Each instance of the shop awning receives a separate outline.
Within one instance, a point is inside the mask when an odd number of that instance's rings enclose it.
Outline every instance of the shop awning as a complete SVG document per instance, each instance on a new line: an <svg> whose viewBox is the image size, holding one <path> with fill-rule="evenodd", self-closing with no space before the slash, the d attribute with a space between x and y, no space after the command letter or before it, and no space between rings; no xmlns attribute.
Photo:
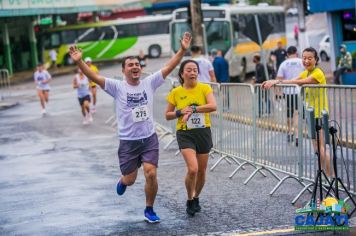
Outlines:
<svg viewBox="0 0 356 236"><path fill-rule="evenodd" d="M20 0L16 1L12 0L2 0L0 3L0 17L9 17L38 15L61 14L66 14L83 12L102 11L116 9L118 8L123 9L127 8L132 9L133 7L138 8L148 7L151 6L150 1L134 0L68 0L34 1Z"/></svg>

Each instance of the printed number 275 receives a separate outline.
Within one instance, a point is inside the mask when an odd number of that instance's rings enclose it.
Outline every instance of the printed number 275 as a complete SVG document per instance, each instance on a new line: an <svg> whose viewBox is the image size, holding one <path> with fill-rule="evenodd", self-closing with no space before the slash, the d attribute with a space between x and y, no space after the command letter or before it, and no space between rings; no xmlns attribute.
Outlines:
<svg viewBox="0 0 356 236"><path fill-rule="evenodd" d="M145 117L146 117L146 111L140 111L136 112L136 118Z"/></svg>

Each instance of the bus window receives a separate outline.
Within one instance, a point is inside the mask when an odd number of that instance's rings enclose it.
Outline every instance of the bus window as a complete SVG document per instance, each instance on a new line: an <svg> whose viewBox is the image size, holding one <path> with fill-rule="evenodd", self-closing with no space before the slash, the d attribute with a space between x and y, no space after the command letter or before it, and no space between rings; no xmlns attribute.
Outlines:
<svg viewBox="0 0 356 236"><path fill-rule="evenodd" d="M236 16L236 19L239 24L238 33L238 39L234 38L234 45L236 45L238 43L242 43L250 41L250 39L244 34L244 30L246 29L248 22L249 21L251 21L253 16L251 15L238 15L240 16ZM251 27L250 25L249 27Z"/></svg>
<svg viewBox="0 0 356 236"><path fill-rule="evenodd" d="M138 32L139 36L144 35L148 35L155 34L154 30L155 31L158 27L154 24L150 23L142 23L138 24Z"/></svg>
<svg viewBox="0 0 356 236"><path fill-rule="evenodd" d="M178 51L181 45L179 40L185 32L191 32L191 30L187 23L183 22L179 22L181 23L176 23L172 25L172 30L171 35L172 33L171 40L172 40L171 45L173 51L176 52Z"/></svg>
<svg viewBox="0 0 356 236"><path fill-rule="evenodd" d="M162 34L169 34L169 21L165 21L161 22L157 22L157 27L155 27L159 30L158 31L157 33Z"/></svg>
<svg viewBox="0 0 356 236"><path fill-rule="evenodd" d="M117 33L116 27L112 26L104 26L106 27L99 28L100 35L103 35L100 37L104 37L101 39L106 40L111 40L115 37L115 33Z"/></svg>
<svg viewBox="0 0 356 236"><path fill-rule="evenodd" d="M56 47L58 47L59 46L61 42L60 41L59 33L51 33L53 34L48 34L44 35L43 40L45 50L46 49L50 49Z"/></svg>
<svg viewBox="0 0 356 236"><path fill-rule="evenodd" d="M137 28L137 24L130 24L128 25L118 25L117 24L116 29L118 33L118 38L129 37L136 37L138 35Z"/></svg>
<svg viewBox="0 0 356 236"><path fill-rule="evenodd" d="M281 13L277 13L278 18L279 22L279 28L278 33L282 33L286 31L285 18L285 14Z"/></svg>
<svg viewBox="0 0 356 236"><path fill-rule="evenodd" d="M77 36L76 31L72 30L68 30L66 31L62 31L61 34L62 44L72 44L77 38Z"/></svg>
<svg viewBox="0 0 356 236"><path fill-rule="evenodd" d="M208 50L215 49L222 50L225 54L231 46L230 34L230 30L228 22L222 21L209 21L204 23L205 27L208 46ZM172 25L172 50L177 52L180 47L180 43L179 39L180 39L184 32L188 31L191 32L190 28L186 22L179 22L181 23L176 23Z"/></svg>
<svg viewBox="0 0 356 236"><path fill-rule="evenodd" d="M204 22L206 31L206 34L208 46L208 50L210 51L213 49L215 49L222 50L225 54L229 48L231 43L230 40L230 36L229 25L227 22L221 21L213 21L215 22L209 21L211 22Z"/></svg>
<svg viewBox="0 0 356 236"><path fill-rule="evenodd" d="M84 42L95 41L99 39L99 35L100 36L95 28L87 28L85 29L81 29L77 31L78 35L77 42Z"/></svg>

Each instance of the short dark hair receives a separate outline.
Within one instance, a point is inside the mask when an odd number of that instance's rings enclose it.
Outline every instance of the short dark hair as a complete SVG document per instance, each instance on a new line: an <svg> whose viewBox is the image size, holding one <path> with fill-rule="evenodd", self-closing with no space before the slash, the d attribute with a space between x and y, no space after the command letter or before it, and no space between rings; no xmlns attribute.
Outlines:
<svg viewBox="0 0 356 236"><path fill-rule="evenodd" d="M260 62L261 60L261 59L260 55L256 54L255 56L254 54L253 60L257 62Z"/></svg>
<svg viewBox="0 0 356 236"><path fill-rule="evenodd" d="M192 45L190 49L191 51L192 52L196 53L202 50L201 49L199 46L195 45L193 45L193 47Z"/></svg>
<svg viewBox="0 0 356 236"><path fill-rule="evenodd" d="M197 61L190 59L183 61L180 66L178 74L180 84L183 85L184 81L183 77L181 75L183 72L185 65L189 63L193 63L197 65L198 71L199 74L199 65Z"/></svg>
<svg viewBox="0 0 356 236"><path fill-rule="evenodd" d="M295 46L291 46L287 48L287 54L290 55L296 54L298 50L297 49Z"/></svg>
<svg viewBox="0 0 356 236"><path fill-rule="evenodd" d="M122 67L124 70L125 66L127 60L136 59L139 61L139 60L138 56L128 56L124 58L122 62Z"/></svg>

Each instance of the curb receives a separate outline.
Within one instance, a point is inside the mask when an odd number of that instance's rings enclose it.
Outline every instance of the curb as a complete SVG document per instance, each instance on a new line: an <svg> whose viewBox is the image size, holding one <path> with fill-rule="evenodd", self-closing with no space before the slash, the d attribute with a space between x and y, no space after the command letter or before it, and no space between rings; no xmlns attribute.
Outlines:
<svg viewBox="0 0 356 236"><path fill-rule="evenodd" d="M16 106L19 105L19 102L8 102L0 101L0 111L3 110L11 108Z"/></svg>
<svg viewBox="0 0 356 236"><path fill-rule="evenodd" d="M10 76L10 79L11 85L15 85L30 81L34 80L33 79L33 77L34 71L28 71L26 72L20 73ZM75 67L66 67L62 69L58 69L57 71L49 71L52 77L55 77L69 74L74 73L75 69Z"/></svg>

